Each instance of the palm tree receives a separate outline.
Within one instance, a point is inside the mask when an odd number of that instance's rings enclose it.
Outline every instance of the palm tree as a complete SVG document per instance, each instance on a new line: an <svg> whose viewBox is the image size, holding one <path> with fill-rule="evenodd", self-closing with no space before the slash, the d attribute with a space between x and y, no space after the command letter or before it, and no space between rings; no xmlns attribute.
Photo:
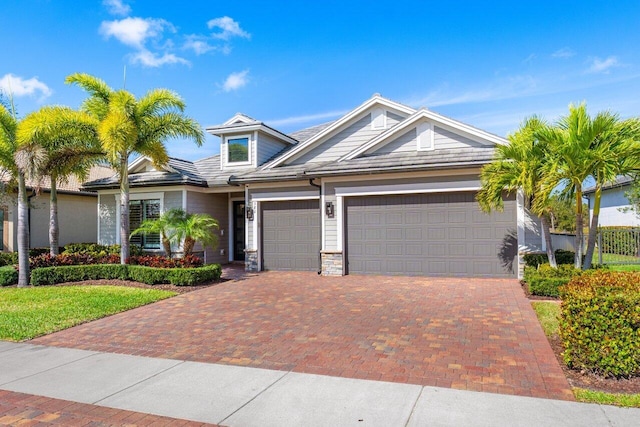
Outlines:
<svg viewBox="0 0 640 427"><path fill-rule="evenodd" d="M132 232L131 236L142 234L159 234L164 251L166 256L170 258L172 255L171 246L171 242L173 235L173 229L178 222L183 221L186 214L182 209L174 208L162 213L159 218L144 220L137 229Z"/></svg>
<svg viewBox="0 0 640 427"><path fill-rule="evenodd" d="M4 105L0 105L0 167L4 169L12 178L17 180L18 186L18 228L17 233L19 274L18 279L18 287L27 287L29 284L29 243L28 202L24 170L18 167L16 161L15 157L18 152L18 145L16 135L19 123L15 113L15 109L11 100L11 113Z"/></svg>
<svg viewBox="0 0 640 427"><path fill-rule="evenodd" d="M199 147L204 142L204 134L198 123L183 114L185 105L182 99L174 92L164 89L154 89L139 99L125 89L115 90L109 87L103 80L87 74L75 73L66 78L66 83L78 85L90 95L83 103L82 109L96 118L99 122L97 130L99 140L108 160L119 175L121 216L120 225L121 251L121 261L124 265L129 254L129 193L128 162L129 156L135 153L149 157L156 166L162 166L169 160L164 143L167 139L181 137L193 139Z"/></svg>
<svg viewBox="0 0 640 427"><path fill-rule="evenodd" d="M575 267L585 269L590 268L594 250L599 216L602 186L613 181L618 174L626 174L640 167L637 145L639 137L638 121L634 119L622 121L615 115L609 112L601 112L592 118L588 115L585 102L577 106L570 104L568 115L561 117L555 126L544 126L535 135L549 145L552 161L546 165L545 191L549 192L558 185L563 186L566 195L575 197L576 231L575 248L576 246ZM596 192L594 202L594 211L588 237L587 250L583 265L584 234L583 213L583 184L590 176L596 180Z"/></svg>
<svg viewBox="0 0 640 427"><path fill-rule="evenodd" d="M79 112L66 107L55 106L43 108L26 116L20 125L17 137L21 148L27 155L34 159L40 156L33 180L39 183L41 179L47 176L50 178L50 220L49 233L50 253L53 257L59 253L59 232L57 190L57 183L66 181L71 175L75 175L80 181L85 180L91 167L103 158L104 154L99 144L96 130L98 122L95 118L83 112Z"/></svg>
<svg viewBox="0 0 640 427"><path fill-rule="evenodd" d="M184 217L174 225L173 236L173 240L177 243L182 245L184 257L192 254L196 242L200 242L204 248L208 246L215 248L218 245L217 236L214 231L219 228L218 222L213 218L207 214L187 213Z"/></svg>
<svg viewBox="0 0 640 427"><path fill-rule="evenodd" d="M503 210L503 192L515 193L522 190L526 200L530 201L531 211L540 217L545 239L546 250L550 265L555 268L557 267L551 239L548 217L550 202L547 194L542 191L544 164L550 161L547 145L535 137L536 130L546 125L543 120L534 116L525 120L516 132L508 136L509 144L497 146L495 160L491 163L484 166L481 172L481 189L478 193L477 199L482 210L490 213L492 209Z"/></svg>

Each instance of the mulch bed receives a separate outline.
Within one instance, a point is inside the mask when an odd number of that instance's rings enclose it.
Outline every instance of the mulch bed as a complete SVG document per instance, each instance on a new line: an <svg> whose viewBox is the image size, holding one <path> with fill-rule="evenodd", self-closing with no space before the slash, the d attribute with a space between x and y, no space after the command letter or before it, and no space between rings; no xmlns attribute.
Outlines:
<svg viewBox="0 0 640 427"><path fill-rule="evenodd" d="M556 357L568 381L571 386L586 389L611 393L636 394L640 394L640 377L636 377L628 379L606 378L590 372L573 369L567 367L563 359L562 354L564 350L560 337L557 335L548 339ZM554 298L531 295L528 291L527 286L523 283L522 288L529 300L538 301L548 301L561 302Z"/></svg>
<svg viewBox="0 0 640 427"><path fill-rule="evenodd" d="M210 287L225 282L230 279L221 279L193 286L177 286L169 284L164 284L150 285L138 282L125 280L116 280L105 279L101 280L92 280L60 283L53 286L103 286L107 285L116 286L122 286L148 289L165 290L182 294ZM17 287L17 285L7 286L10 287Z"/></svg>

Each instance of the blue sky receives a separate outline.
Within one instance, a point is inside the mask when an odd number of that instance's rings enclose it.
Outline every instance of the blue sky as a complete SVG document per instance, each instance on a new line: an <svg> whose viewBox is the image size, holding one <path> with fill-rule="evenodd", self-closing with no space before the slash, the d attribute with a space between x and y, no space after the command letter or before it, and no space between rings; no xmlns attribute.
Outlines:
<svg viewBox="0 0 640 427"><path fill-rule="evenodd" d="M11 89L21 116L48 103L78 107L85 95L79 88L64 85L64 77L75 72L86 72L102 78L115 89L123 86L123 70L126 65L126 88L139 96L151 88L164 87L177 91L187 102L187 112L204 126L222 123L239 111L287 132L335 119L376 93L414 107L424 107L503 136L514 130L525 117L536 113L552 121L567 111L568 103L586 101L591 112L608 109L626 117L640 114L640 1L486 1L482 2L378 1L212 1L86 0L3 0L0 24L1 55L0 88ZM172 141L167 144L171 155L194 160L219 152L218 139L210 136L202 149L186 141Z"/></svg>

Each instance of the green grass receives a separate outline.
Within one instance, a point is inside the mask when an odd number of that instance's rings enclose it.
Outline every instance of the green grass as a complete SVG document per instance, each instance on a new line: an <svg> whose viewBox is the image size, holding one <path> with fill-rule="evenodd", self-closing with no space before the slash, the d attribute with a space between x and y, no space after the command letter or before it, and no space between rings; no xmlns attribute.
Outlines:
<svg viewBox="0 0 640 427"><path fill-rule="evenodd" d="M63 287L8 288L0 288L0 340L21 341L30 339L74 326L83 323L157 301L175 295L173 292L159 290L112 286L65 286Z"/></svg>
<svg viewBox="0 0 640 427"><path fill-rule="evenodd" d="M609 393L578 388L573 388L574 394L577 400L581 402L620 406L625 407L640 407L640 394L623 394Z"/></svg>
<svg viewBox="0 0 640 427"><path fill-rule="evenodd" d="M595 391L574 387L573 392L577 400L581 402L630 407L640 407L640 394L620 394ZM533 301L532 305L536 314L547 337L552 338L558 336L560 309L560 304L552 301Z"/></svg>
<svg viewBox="0 0 640 427"><path fill-rule="evenodd" d="M603 264L606 264L614 262L638 262L638 257L629 255L621 255L615 254L603 253L602 256ZM592 262L595 264L599 264L599 256L596 249L593 256Z"/></svg>
<svg viewBox="0 0 640 427"><path fill-rule="evenodd" d="M536 301L532 303L533 308L537 315L543 329L547 337L551 338L558 335L560 308L560 303L549 301Z"/></svg>
<svg viewBox="0 0 640 427"><path fill-rule="evenodd" d="M609 270L614 271L640 271L640 265L609 265Z"/></svg>

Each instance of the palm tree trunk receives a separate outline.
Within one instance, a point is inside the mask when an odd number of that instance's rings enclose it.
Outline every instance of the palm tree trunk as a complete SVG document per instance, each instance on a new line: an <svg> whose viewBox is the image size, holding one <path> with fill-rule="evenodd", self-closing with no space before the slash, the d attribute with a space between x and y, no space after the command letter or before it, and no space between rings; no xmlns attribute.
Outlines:
<svg viewBox="0 0 640 427"><path fill-rule="evenodd" d="M581 183L576 186L575 198L576 196L576 226L575 249L576 250L575 254L574 265L576 269L582 269L583 245L583 213L582 196L582 192Z"/></svg>
<svg viewBox="0 0 640 427"><path fill-rule="evenodd" d="M557 264L553 247L553 244L551 239L549 222L544 214L540 216L540 217L544 235L546 247L546 251L550 266L553 268L557 268Z"/></svg>
<svg viewBox="0 0 640 427"><path fill-rule="evenodd" d="M592 217L588 235L587 248L584 265L585 270L591 268L597 235L597 231L601 201L602 188L600 184L596 184L594 199L593 213Z"/></svg>
<svg viewBox="0 0 640 427"><path fill-rule="evenodd" d="M129 256L129 190L128 167L128 160L127 156L122 156L120 163L120 168L119 172L120 176L120 193L121 197L120 216L120 229L121 251L121 264L125 264Z"/></svg>
<svg viewBox="0 0 640 427"><path fill-rule="evenodd" d="M50 188L50 218L49 231L50 253L51 256L55 256L59 254L59 230L58 215L57 184L57 174L52 172L50 176L51 183Z"/></svg>
<svg viewBox="0 0 640 427"><path fill-rule="evenodd" d="M165 255L169 258L171 258L171 244L170 240L166 237L165 233L161 233L161 238L164 251L165 251Z"/></svg>
<svg viewBox="0 0 640 427"><path fill-rule="evenodd" d="M26 192L26 186L24 172L18 171L18 234L17 238L18 250L19 272L18 281L18 287L25 287L29 286L29 228L28 205L28 198Z"/></svg>
<svg viewBox="0 0 640 427"><path fill-rule="evenodd" d="M185 237L185 239L183 245L183 256L185 257L192 254L194 246L195 246L195 240L190 237Z"/></svg>

